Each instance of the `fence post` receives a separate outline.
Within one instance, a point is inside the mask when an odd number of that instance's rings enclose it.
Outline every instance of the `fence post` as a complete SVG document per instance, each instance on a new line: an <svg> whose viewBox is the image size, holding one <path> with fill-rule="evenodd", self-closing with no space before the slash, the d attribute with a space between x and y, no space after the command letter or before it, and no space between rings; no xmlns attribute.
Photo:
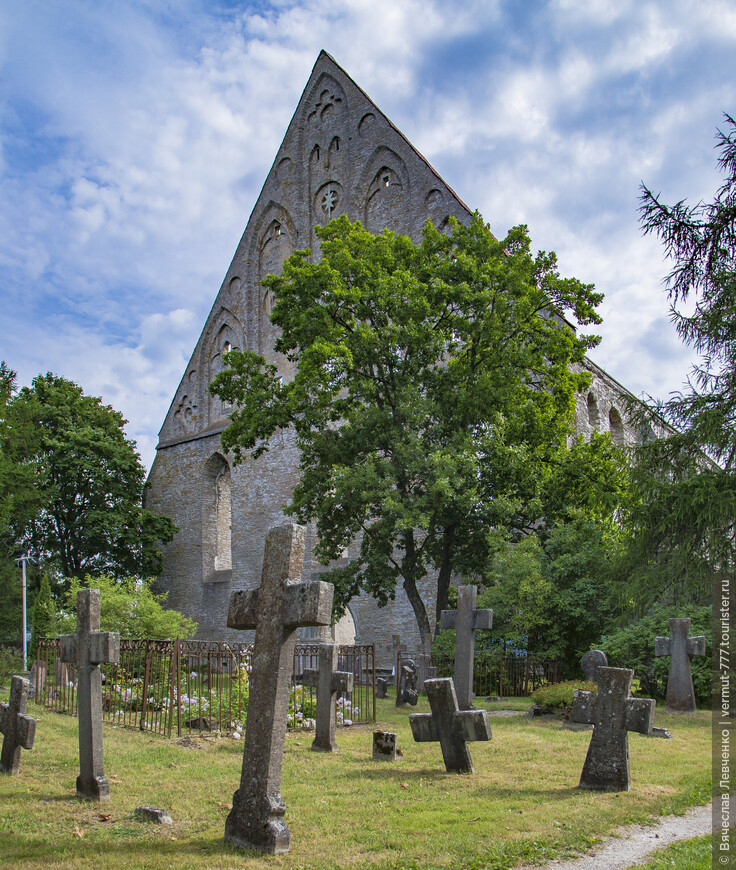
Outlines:
<svg viewBox="0 0 736 870"><path fill-rule="evenodd" d="M176 678L177 714L177 736L181 738L181 694L180 690L181 686L181 645L177 637L176 654L176 666L175 670Z"/></svg>
<svg viewBox="0 0 736 870"><path fill-rule="evenodd" d="M139 727L141 731L145 731L145 722L147 709L148 693L148 688L150 676L150 660L151 656L150 649L150 640L146 638L144 675L143 686L143 694Z"/></svg>
<svg viewBox="0 0 736 870"><path fill-rule="evenodd" d="M499 678L499 697L503 699L503 647L501 647L500 650Z"/></svg>

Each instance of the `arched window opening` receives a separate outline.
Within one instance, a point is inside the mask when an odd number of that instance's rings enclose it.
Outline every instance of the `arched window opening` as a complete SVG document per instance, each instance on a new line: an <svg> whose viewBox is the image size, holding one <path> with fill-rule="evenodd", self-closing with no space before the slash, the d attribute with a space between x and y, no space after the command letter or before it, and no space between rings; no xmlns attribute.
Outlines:
<svg viewBox="0 0 736 870"><path fill-rule="evenodd" d="M609 423L610 431L613 442L619 446L624 446L625 442L625 436L623 422L619 411L615 408L611 408L609 414Z"/></svg>
<svg viewBox="0 0 736 870"><path fill-rule="evenodd" d="M215 579L218 573L232 570L232 536L231 531L232 515L231 473L229 463L219 454L214 454L206 464L206 496L204 504L203 527L203 545L204 573L205 579Z"/></svg>
<svg viewBox="0 0 736 870"><path fill-rule="evenodd" d="M587 403L588 421L591 427L597 430L600 430L600 415L596 398L594 394L590 392L587 397Z"/></svg>

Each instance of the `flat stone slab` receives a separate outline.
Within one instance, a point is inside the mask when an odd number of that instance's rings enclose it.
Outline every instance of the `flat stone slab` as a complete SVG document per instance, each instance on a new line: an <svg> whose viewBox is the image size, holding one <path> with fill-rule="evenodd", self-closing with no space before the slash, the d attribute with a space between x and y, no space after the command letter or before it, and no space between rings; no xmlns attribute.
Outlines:
<svg viewBox="0 0 736 870"><path fill-rule="evenodd" d="M508 710L499 710L497 711L486 711L489 717L495 717L518 716L522 716L526 715L524 711Z"/></svg>
<svg viewBox="0 0 736 870"><path fill-rule="evenodd" d="M171 817L166 811L161 808L153 806L139 806L135 808L134 816L138 821L150 822L163 825L172 825L173 821Z"/></svg>

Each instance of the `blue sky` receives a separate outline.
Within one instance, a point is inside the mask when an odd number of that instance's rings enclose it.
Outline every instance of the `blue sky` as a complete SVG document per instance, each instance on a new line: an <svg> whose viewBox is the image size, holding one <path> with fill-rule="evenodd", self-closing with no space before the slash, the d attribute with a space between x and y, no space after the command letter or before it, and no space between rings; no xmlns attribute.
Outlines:
<svg viewBox="0 0 736 870"><path fill-rule="evenodd" d="M319 51L327 49L469 205L480 210L498 236L517 223L527 223L535 247L557 251L561 272L595 284L604 293L602 342L591 357L633 392L663 397L682 385L693 359L674 334L661 281L668 269L656 239L641 237L637 212L641 180L669 202L710 200L719 184L713 138L725 111L736 115L736 5L730 0L548 0L466 0L462 4L436 0L277 0L257 3L191 0L0 0L0 354L27 385L40 372L55 371L122 411L146 466L152 462L159 428Z"/></svg>

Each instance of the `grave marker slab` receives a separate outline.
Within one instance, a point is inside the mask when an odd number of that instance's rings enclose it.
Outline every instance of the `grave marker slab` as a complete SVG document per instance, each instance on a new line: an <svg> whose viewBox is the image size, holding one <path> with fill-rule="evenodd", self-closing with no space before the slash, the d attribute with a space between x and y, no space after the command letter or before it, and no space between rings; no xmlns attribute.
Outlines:
<svg viewBox="0 0 736 870"><path fill-rule="evenodd" d="M29 750L33 748L37 720L27 715L26 710L30 686L29 681L19 676L13 676L11 682L11 689L8 703L0 702L0 731L4 736L0 761L0 771L17 776L20 771L21 749Z"/></svg>
<svg viewBox="0 0 736 870"><path fill-rule="evenodd" d="M474 769L467 743L473 741L489 741L492 737L487 711L477 710L459 710L453 682L450 678L426 680L425 688L432 712L428 714L411 714L409 720L415 742L431 742L439 740L447 772L472 773Z"/></svg>
<svg viewBox="0 0 736 870"><path fill-rule="evenodd" d="M352 692L355 677L351 672L338 671L338 645L334 643L319 644L318 669L305 669L303 677L303 684L317 689L315 737L311 749L318 751L334 752L337 748L335 742L335 722L336 696L338 692L347 693Z"/></svg>
<svg viewBox="0 0 736 870"><path fill-rule="evenodd" d="M285 808L280 792L294 647L298 627L330 624L334 586L322 581L301 581L306 535L306 528L293 524L286 524L270 530L267 538L260 588L235 592L231 595L227 623L230 628L255 630L255 635L241 779L226 821L225 840L241 848L256 849L273 854L283 854L289 851L290 833L284 820Z"/></svg>
<svg viewBox="0 0 736 870"><path fill-rule="evenodd" d="M408 705L416 706L418 700L417 677L417 668L413 659L401 659L401 663L399 669L397 677L396 707L401 707Z"/></svg>
<svg viewBox="0 0 736 870"><path fill-rule="evenodd" d="M636 699L630 696L634 670L608 667L600 667L598 671L598 692L576 690L571 719L575 722L590 724L594 727L579 785L583 789L601 791L628 791L630 787L630 769L628 731L634 731L644 734L651 733L654 719L655 701L651 699Z"/></svg>
<svg viewBox="0 0 736 870"><path fill-rule="evenodd" d="M606 654L600 650L590 650L583 655L581 662L581 667L588 681L598 683L598 668L607 666L608 662Z"/></svg>
<svg viewBox="0 0 736 870"><path fill-rule="evenodd" d="M119 634L110 632L100 632L100 591L95 589L81 589L77 596L77 633L60 637L60 660L64 663L74 663L77 671L77 695L80 762L80 773L76 782L77 797L104 802L110 798L109 784L104 774L102 719L102 688L100 663L117 663L119 659Z"/></svg>
<svg viewBox="0 0 736 870"><path fill-rule="evenodd" d="M456 646L454 676L454 684L460 709L471 709L474 696L473 685L475 631L479 629L491 629L493 620L493 611L489 609L477 610L477 586L473 585L458 586L458 610L450 611L446 610L442 611L440 625L441 629L456 629Z"/></svg>
<svg viewBox="0 0 736 870"><path fill-rule="evenodd" d="M394 732L388 732L377 730L373 732L373 749L372 756L373 760L379 760L394 761L401 756L401 752L397 748L397 734Z"/></svg>
<svg viewBox="0 0 736 870"><path fill-rule="evenodd" d="M696 705L690 660L690 656L704 656L706 652L706 636L688 637L691 618L669 618L670 637L655 637L655 656L671 656L665 707L667 713L696 713Z"/></svg>

